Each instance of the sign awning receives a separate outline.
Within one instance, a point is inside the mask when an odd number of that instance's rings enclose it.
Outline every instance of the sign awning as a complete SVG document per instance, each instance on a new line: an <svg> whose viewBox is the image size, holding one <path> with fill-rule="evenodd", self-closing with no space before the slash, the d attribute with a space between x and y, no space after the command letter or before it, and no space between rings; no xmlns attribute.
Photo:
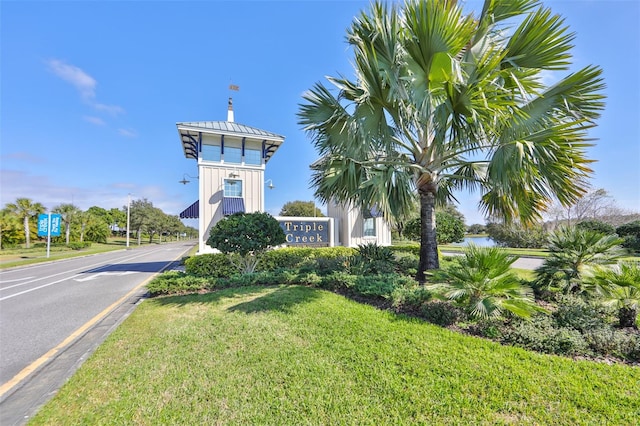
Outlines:
<svg viewBox="0 0 640 426"><path fill-rule="evenodd" d="M244 201L243 198L237 197L223 197L223 215L225 216L240 212L244 213L245 211Z"/></svg>
<svg viewBox="0 0 640 426"><path fill-rule="evenodd" d="M195 202L179 214L180 219L194 219L199 218L199 200L196 200Z"/></svg>

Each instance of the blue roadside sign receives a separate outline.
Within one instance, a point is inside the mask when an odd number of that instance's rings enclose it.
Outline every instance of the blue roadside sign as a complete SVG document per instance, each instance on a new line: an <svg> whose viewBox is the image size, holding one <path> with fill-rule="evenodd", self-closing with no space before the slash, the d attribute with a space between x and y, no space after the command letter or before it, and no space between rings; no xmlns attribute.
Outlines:
<svg viewBox="0 0 640 426"><path fill-rule="evenodd" d="M40 214L38 217L38 231L37 235L40 236L47 236L48 232L48 215L46 214Z"/></svg>
<svg viewBox="0 0 640 426"><path fill-rule="evenodd" d="M60 236L61 220L61 214L40 214L38 217L38 236ZM49 228L51 229L49 234Z"/></svg>

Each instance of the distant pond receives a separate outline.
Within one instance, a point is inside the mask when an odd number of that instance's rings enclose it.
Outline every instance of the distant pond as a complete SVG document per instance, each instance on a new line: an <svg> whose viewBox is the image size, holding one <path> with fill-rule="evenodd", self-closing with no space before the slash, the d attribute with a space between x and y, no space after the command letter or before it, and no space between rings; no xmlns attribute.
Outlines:
<svg viewBox="0 0 640 426"><path fill-rule="evenodd" d="M470 244L474 244L477 246L488 247L492 247L496 245L492 239L488 237L465 237L463 241L458 243L452 243L452 245L465 246Z"/></svg>

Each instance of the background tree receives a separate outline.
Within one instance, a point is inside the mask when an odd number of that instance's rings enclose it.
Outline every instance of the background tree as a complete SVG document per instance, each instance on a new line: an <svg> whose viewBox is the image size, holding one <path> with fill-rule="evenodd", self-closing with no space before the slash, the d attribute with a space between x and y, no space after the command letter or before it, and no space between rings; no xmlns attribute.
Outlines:
<svg viewBox="0 0 640 426"><path fill-rule="evenodd" d="M152 226L153 217L155 213L153 203L149 201L146 198L141 200L132 200L130 207L130 230L135 230L137 235L138 245L141 245L142 232L147 230L148 227ZM127 206L122 207L126 213L127 210ZM125 227L126 225L126 217L125 219Z"/></svg>
<svg viewBox="0 0 640 426"><path fill-rule="evenodd" d="M451 204L436 210L436 224L437 222L436 233L438 244L446 244L463 241L466 228L464 221L464 216ZM421 227L420 218L416 217L412 221L408 222L405 229L405 233L408 238L415 240L420 240L420 235Z"/></svg>
<svg viewBox="0 0 640 426"><path fill-rule="evenodd" d="M121 209L113 208L109 210L110 220L109 225L110 229L114 230L116 226L121 230L126 229L127 217L127 207L125 206ZM124 232L121 233L124 235Z"/></svg>
<svg viewBox="0 0 640 426"><path fill-rule="evenodd" d="M26 248L30 248L31 232L30 221L37 219L37 215L45 212L45 207L40 203L35 203L31 200L27 198L18 198L15 203L8 203L5 208L10 212L22 220L25 239Z"/></svg>
<svg viewBox="0 0 640 426"><path fill-rule="evenodd" d="M605 222L599 220L593 219L587 219L589 220L584 220L576 224L576 227L580 229L587 229L598 232L605 235L611 235L615 234L615 228L611 225Z"/></svg>
<svg viewBox="0 0 640 426"><path fill-rule="evenodd" d="M480 209L489 217L499 216L508 222L518 218L522 224L535 223L554 196L563 205L574 203L586 190L586 180L591 173L584 149L589 146L587 132L603 107L601 69L590 66L561 77L550 88L543 85L545 73L569 70L573 36L559 17L533 0L486 0L479 16L463 15L457 1L437 0L410 0L399 6L374 2L369 11L355 18L346 36L354 52L355 79L329 77L329 82L338 90L336 95L319 83L306 93L298 114L300 123L310 136L321 157L313 166L312 184L317 197L323 201L354 202L364 207L376 204L388 218L407 212L416 190L419 196L421 224L420 257L417 279L424 282L426 269L438 269L435 206L453 200L454 190L475 189L481 193Z"/></svg>
<svg viewBox="0 0 640 426"><path fill-rule="evenodd" d="M111 233L111 231L107 222L100 218L90 214L89 216L90 218L87 222L85 230L85 237L87 241L102 243L107 243L109 237Z"/></svg>
<svg viewBox="0 0 640 426"><path fill-rule="evenodd" d="M19 218L7 208L0 210L0 248L4 248L8 246L20 243L23 236L24 230L21 230L21 224Z"/></svg>
<svg viewBox="0 0 640 426"><path fill-rule="evenodd" d="M411 223L419 219L420 211L420 207L417 199L411 204L411 208L408 211L400 213L391 218L391 227L392 233L396 233L398 240L409 239L418 239L409 235L406 235L405 231L407 227Z"/></svg>
<svg viewBox="0 0 640 426"><path fill-rule="evenodd" d="M243 273L250 273L254 271L262 253L270 248L285 243L286 239L284 232L275 218L267 213L255 212L257 213L236 213L221 220L213 227L207 240L208 245L226 254L238 254L239 258L231 256L232 260Z"/></svg>
<svg viewBox="0 0 640 426"><path fill-rule="evenodd" d="M467 228L467 232L470 234L482 234L486 233L486 225L480 224L472 224Z"/></svg>
<svg viewBox="0 0 640 426"><path fill-rule="evenodd" d="M516 223L507 224L503 223L491 222L486 225L486 231L489 237L500 247L523 248L541 248L546 245L549 234L541 225L533 225L526 227Z"/></svg>
<svg viewBox="0 0 640 426"><path fill-rule="evenodd" d="M315 202L311 201L292 201L284 204L280 212L280 216L287 216L310 217L324 217L324 215L319 208L316 207Z"/></svg>
<svg viewBox="0 0 640 426"><path fill-rule="evenodd" d="M616 234L624 240L622 244L625 248L636 252L640 252L640 219L632 222L622 225L616 228Z"/></svg>
<svg viewBox="0 0 640 426"><path fill-rule="evenodd" d="M82 211L79 208L73 204L67 203L63 203L53 208L52 211L61 215L61 218L65 228L65 242L67 246L70 242L71 228L72 223Z"/></svg>

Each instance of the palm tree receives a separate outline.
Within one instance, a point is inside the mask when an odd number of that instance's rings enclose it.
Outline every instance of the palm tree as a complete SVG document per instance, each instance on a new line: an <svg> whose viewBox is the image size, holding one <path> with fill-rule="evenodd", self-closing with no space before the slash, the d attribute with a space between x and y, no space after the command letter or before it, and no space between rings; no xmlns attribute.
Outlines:
<svg viewBox="0 0 640 426"><path fill-rule="evenodd" d="M81 211L78 207L73 204L61 204L57 206L53 209L53 212L61 214L61 218L65 225L66 241L66 245L68 245L70 240L71 223Z"/></svg>
<svg viewBox="0 0 640 426"><path fill-rule="evenodd" d="M540 219L541 211L556 197L564 206L576 201L586 190L586 179L591 174L584 149L589 146L587 132L603 107L601 70L593 65L560 77L552 86L545 87L542 77L556 71L566 71L570 64L573 35L559 18L533 0L486 0L478 18L463 15L455 0L409 0L402 6L373 3L369 12L355 18L346 36L354 52L355 79L329 77L337 95L319 82L306 93L298 114L299 122L308 133L321 157L313 166L312 182L316 196L323 201L354 202L363 207L374 205L389 219L406 211L417 195L420 201L421 235L420 261L417 279L423 282L425 270L439 268L436 235L435 206L455 201L454 192L463 189L481 191L480 208L485 214L528 224ZM509 22L520 22L513 28L508 28Z"/></svg>
<svg viewBox="0 0 640 426"><path fill-rule="evenodd" d="M576 227L561 227L550 235L548 244L546 247L549 252L542 265L535 270L537 286L551 288L558 285L567 293L579 293L590 289L582 284L582 280L589 271L597 265L608 265L615 264L626 252L620 245L623 240L615 235L605 235L595 231Z"/></svg>
<svg viewBox="0 0 640 426"><path fill-rule="evenodd" d="M472 245L465 249L464 256L455 258L455 263L435 274L435 279L442 283L427 286L427 288L465 306L471 316L481 318L498 317L505 309L518 316L527 318L536 311L543 311L534 303L532 289L520 283L519 279L511 269L511 265L518 258L510 255L502 249L495 247L479 247Z"/></svg>
<svg viewBox="0 0 640 426"><path fill-rule="evenodd" d="M18 198L15 203L8 203L5 208L23 220L23 225L25 237L26 248L30 248L30 231L29 220L37 215L45 212L45 207L40 203L33 203L29 198Z"/></svg>
<svg viewBox="0 0 640 426"><path fill-rule="evenodd" d="M587 282L595 286L603 296L605 305L617 307L618 311L619 327L630 327L637 328L638 311L640 310L640 265L628 262L623 262L612 267L597 267L587 278Z"/></svg>

